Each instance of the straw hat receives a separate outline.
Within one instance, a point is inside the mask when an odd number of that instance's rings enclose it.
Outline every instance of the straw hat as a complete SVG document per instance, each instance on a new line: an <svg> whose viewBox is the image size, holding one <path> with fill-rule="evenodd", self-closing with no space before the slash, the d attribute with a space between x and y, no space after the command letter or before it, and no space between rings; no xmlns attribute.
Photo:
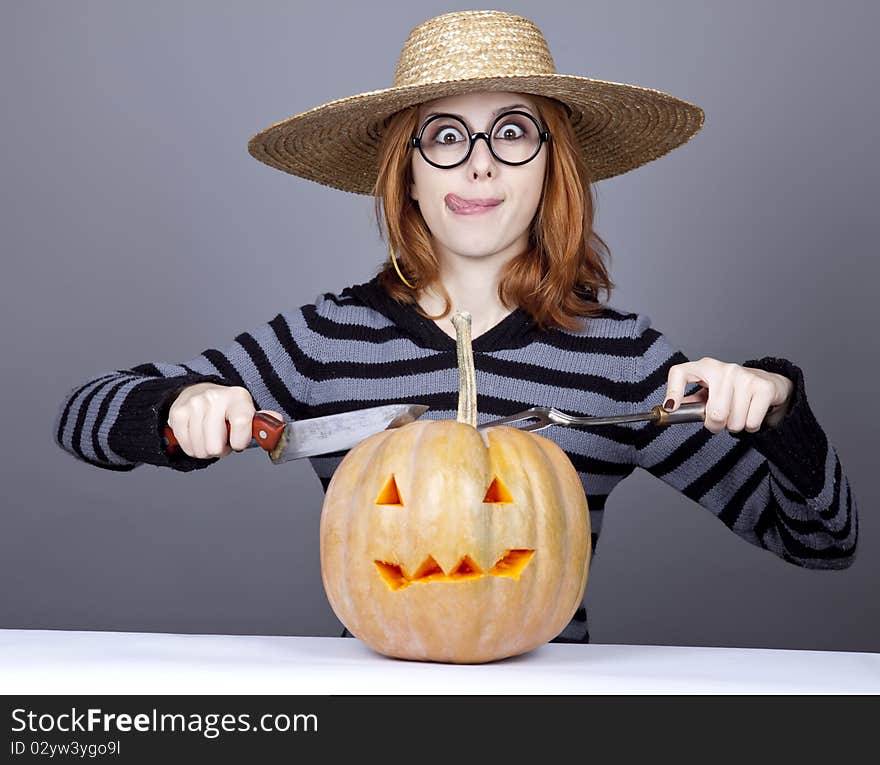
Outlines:
<svg viewBox="0 0 880 765"><path fill-rule="evenodd" d="M276 123L255 134L248 142L248 152L264 164L336 189L359 194L372 194L377 175L379 142L387 119L401 109L445 96L480 90L523 92L554 98L568 106L573 127L594 181L620 175L660 157L689 140L704 124L703 109L660 91L637 86L557 73L546 40L533 22L519 15L490 10L451 12L430 19L413 28L404 44L391 87L334 100Z"/></svg>

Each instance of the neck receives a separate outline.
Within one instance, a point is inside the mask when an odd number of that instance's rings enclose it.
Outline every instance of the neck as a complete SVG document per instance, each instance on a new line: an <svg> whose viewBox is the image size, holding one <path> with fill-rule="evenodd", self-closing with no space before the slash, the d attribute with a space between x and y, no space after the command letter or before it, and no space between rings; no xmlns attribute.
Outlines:
<svg viewBox="0 0 880 765"><path fill-rule="evenodd" d="M475 337L494 326L512 311L514 307L505 306L498 297L499 276L510 257L500 253L488 256L470 257L456 255L441 258L440 279L452 302L452 313L458 310L469 311L472 317L472 333ZM444 309L444 300L437 289L430 287L421 292L418 299L420 306L430 314L438 314ZM454 338L455 331L449 317L437 321L439 326Z"/></svg>

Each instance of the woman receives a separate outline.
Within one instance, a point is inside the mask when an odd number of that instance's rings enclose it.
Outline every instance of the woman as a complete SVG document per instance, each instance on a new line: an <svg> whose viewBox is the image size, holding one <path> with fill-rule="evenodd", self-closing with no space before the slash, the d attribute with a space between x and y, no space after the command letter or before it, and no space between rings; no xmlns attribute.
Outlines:
<svg viewBox="0 0 880 765"><path fill-rule="evenodd" d="M646 423L579 429L552 426L540 432L564 448L582 479L590 510L594 554L607 496L635 467L642 467L709 510L737 535L797 566L841 570L854 561L858 533L857 506L837 454L808 406L801 369L786 359L767 357L738 364L707 357L690 362L642 313L625 311L598 300L613 287L600 253L606 246L592 229L593 207L590 183L634 169L682 144L702 127L702 110L659 91L557 74L542 34L527 18L494 11L445 13L414 28L403 47L393 87L334 101L271 126L251 139L249 148L254 157L276 168L346 191L376 195L377 217L384 211L391 255L372 280L330 293L182 363L148 363L98 376L68 392L55 421L55 442L82 460L105 469L129 470L144 462L189 472L251 445L251 421L258 408L283 419L300 419L394 402L422 402L431 406L423 418L455 419L458 384L452 310L471 312L480 423L542 404L580 415L634 413L663 402L671 410L690 400L706 402L706 422L662 427ZM589 642L585 610L582 606L556 642ZM343 453L310 459L325 489ZM172 427L183 451L169 458L161 440L166 423Z"/></svg>

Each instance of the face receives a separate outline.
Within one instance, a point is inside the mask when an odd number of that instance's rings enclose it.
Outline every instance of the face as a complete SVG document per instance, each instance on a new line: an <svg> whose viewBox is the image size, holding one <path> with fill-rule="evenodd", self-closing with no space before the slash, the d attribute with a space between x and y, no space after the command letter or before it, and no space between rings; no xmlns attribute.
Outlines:
<svg viewBox="0 0 880 765"><path fill-rule="evenodd" d="M524 165L510 166L494 158L485 140L478 139L466 161L454 168L442 169L429 164L416 148L412 154L412 172L414 180L410 190L431 232L435 249L442 261L451 258L479 258L494 257L505 260L518 254L528 247L529 228L539 205L547 160L547 146L543 143L536 157ZM526 94L486 91L442 98L420 105L417 131L434 112L459 115L471 133L489 131L496 116L503 107L511 107L531 114L543 128L533 99ZM465 199L496 199L502 202L475 215L453 212L454 199L449 194ZM519 130L503 121L494 126L496 136L516 137ZM468 139L452 130L437 135L448 141Z"/></svg>

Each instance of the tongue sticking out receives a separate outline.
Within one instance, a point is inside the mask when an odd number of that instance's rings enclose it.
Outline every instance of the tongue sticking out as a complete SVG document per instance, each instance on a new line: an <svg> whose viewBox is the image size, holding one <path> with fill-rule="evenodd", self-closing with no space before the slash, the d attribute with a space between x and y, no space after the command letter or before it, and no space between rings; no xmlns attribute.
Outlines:
<svg viewBox="0 0 880 765"><path fill-rule="evenodd" d="M450 209L454 211L468 206L466 202L461 198L454 194L450 193L445 196L445 200L447 205Z"/></svg>
<svg viewBox="0 0 880 765"><path fill-rule="evenodd" d="M465 209L476 209L485 206L485 205L470 203L458 196L452 193L448 193L445 197L446 204L451 210L455 211Z"/></svg>

